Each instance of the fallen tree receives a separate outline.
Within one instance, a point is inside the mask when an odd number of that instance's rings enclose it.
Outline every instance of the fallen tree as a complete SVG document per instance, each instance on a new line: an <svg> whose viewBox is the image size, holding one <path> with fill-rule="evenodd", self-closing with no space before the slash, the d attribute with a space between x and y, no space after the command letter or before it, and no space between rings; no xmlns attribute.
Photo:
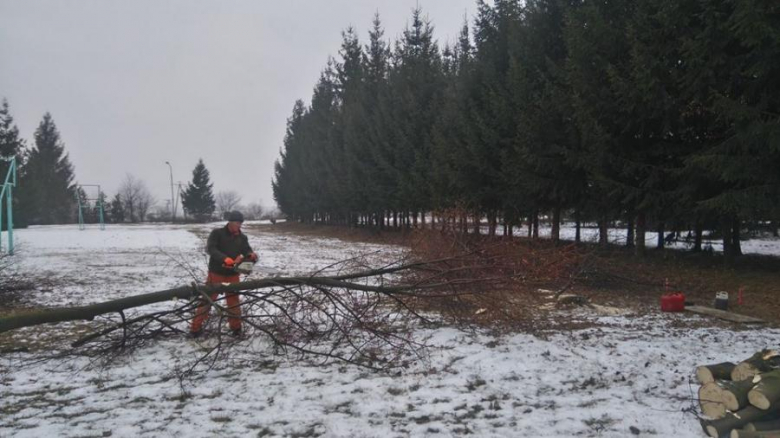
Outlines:
<svg viewBox="0 0 780 438"><path fill-rule="evenodd" d="M493 259L467 255L416 262L397 262L381 267L325 276L320 273L306 276L275 277L230 284L206 285L194 284L82 306L36 310L0 318L0 333L45 324L98 319L94 332L71 343L71 347L88 356L102 358L132 350L162 336L186 334L195 309L203 302L209 302L215 308L209 321L218 340L202 342L208 347L192 368L235 346L236 342L223 340L219 328L229 313L222 298L211 302L212 294L234 293L241 296L241 317L246 333L264 336L274 349L328 360L333 359L378 369L402 365L410 357L414 357L423 345L410 336L413 329L432 321L409 305L420 300L452 299L493 289L516 277L499 269L484 270L487 265L496 266ZM170 303L155 306L152 311L143 308L158 303ZM361 262L349 264L351 268L367 265Z"/></svg>

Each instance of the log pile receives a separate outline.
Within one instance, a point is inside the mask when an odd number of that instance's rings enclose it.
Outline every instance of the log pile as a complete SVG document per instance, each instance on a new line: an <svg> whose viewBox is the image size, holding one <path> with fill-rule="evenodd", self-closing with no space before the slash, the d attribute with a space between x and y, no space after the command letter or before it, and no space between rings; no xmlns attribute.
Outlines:
<svg viewBox="0 0 780 438"><path fill-rule="evenodd" d="M700 407L704 417L701 421L702 428L710 437L717 438L727 437L734 438L780 438L780 353L773 350L763 350L736 364L729 362L701 366L696 369L696 377L701 385L698 394Z"/></svg>

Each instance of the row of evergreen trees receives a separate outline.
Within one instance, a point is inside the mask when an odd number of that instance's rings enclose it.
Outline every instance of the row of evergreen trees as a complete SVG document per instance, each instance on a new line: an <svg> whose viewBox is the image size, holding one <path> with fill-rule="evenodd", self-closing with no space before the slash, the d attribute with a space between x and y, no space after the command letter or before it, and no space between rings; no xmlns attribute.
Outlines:
<svg viewBox="0 0 780 438"><path fill-rule="evenodd" d="M27 148L12 117L7 100L3 99L0 109L0 157L5 158L15 157L17 165L17 186L14 191L14 225L21 227L29 225L75 223L78 219L78 197L85 203L82 213L86 223L97 222L99 217L99 204L102 204L104 221L116 223L144 221L155 201L143 182L128 175L122 183L117 194L109 201L104 193L98 193L98 199L86 206L87 193L76 183L74 170L52 116L46 112L34 135L34 147ZM199 160L193 171L193 178L181 194L183 207L189 218L198 221L211 220L216 207L210 175L203 162ZM8 172L9 161L0 161L0 178L5 178Z"/></svg>
<svg viewBox="0 0 780 438"><path fill-rule="evenodd" d="M385 39L378 15L364 46L352 28L345 30L338 60L330 59L314 90L309 107L298 100L289 119L283 150L275 168L274 195L282 211L292 219L386 226L389 216L413 224L420 213L460 208L489 219L492 231L500 218L510 228L548 213L553 220L553 238L557 240L560 217L599 222L605 243L607 224L620 219L629 229L628 244L643 250L646 229L694 229L698 248L705 229L722 235L727 256L739 253L739 231L746 222L757 223L777 219L780 184L780 3L760 0L494 0L490 5L481 0L472 27L465 23L458 41L440 48L433 35L433 26L416 9L403 35L391 45Z"/></svg>

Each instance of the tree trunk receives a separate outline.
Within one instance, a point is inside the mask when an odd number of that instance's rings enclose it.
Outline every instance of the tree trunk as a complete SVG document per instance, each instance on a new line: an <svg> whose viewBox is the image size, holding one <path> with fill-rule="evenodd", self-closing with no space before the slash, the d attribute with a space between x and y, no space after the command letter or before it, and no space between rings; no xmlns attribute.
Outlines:
<svg viewBox="0 0 780 438"><path fill-rule="evenodd" d="M741 221L738 215L734 215L733 219L732 228L732 247L734 256L738 256L742 255L741 246L741 240L740 233Z"/></svg>
<svg viewBox="0 0 780 438"><path fill-rule="evenodd" d="M601 247L608 247L608 220L606 216L602 215L599 220L598 227L599 225L599 243Z"/></svg>
<svg viewBox="0 0 780 438"><path fill-rule="evenodd" d="M751 421L758 420L767 415L767 412L752 406L746 408L735 413L728 412L724 418L713 420L701 420L700 423L705 431L710 437L719 438L728 435L734 429L738 429Z"/></svg>
<svg viewBox="0 0 780 438"><path fill-rule="evenodd" d="M558 243L560 239L560 230L561 208L557 205L553 210L552 219L551 241Z"/></svg>
<svg viewBox="0 0 780 438"><path fill-rule="evenodd" d="M694 226L695 228L694 232L695 234L693 251L698 252L702 251L703 229L703 224L701 220L697 218Z"/></svg>
<svg viewBox="0 0 780 438"><path fill-rule="evenodd" d="M626 247L631 249L634 245L634 241L635 237L634 232L634 217L633 213L629 213L627 217L627 221L626 228L627 230Z"/></svg>
<svg viewBox="0 0 780 438"><path fill-rule="evenodd" d="M646 215L644 212L640 212L637 216L636 223L636 240L635 254L641 257L645 255L646 249Z"/></svg>
<svg viewBox="0 0 780 438"><path fill-rule="evenodd" d="M744 430L747 431L773 431L780 430L780 419L775 418L771 420L763 421L752 422L745 425ZM775 417L779 416L776 413Z"/></svg>
<svg viewBox="0 0 780 438"><path fill-rule="evenodd" d="M728 437L733 438L780 438L780 430L774 430L752 431L745 430L733 429Z"/></svg>
<svg viewBox="0 0 780 438"><path fill-rule="evenodd" d="M492 210L488 212L489 232L489 236L494 237L496 234L497 220L497 216L495 211Z"/></svg>
<svg viewBox="0 0 780 438"><path fill-rule="evenodd" d="M538 210L534 210L533 221L533 233L532 237L535 239L539 239L539 214Z"/></svg>
<svg viewBox="0 0 780 438"><path fill-rule="evenodd" d="M659 221L657 225L657 249L662 250L664 249L665 243L664 235L665 233L665 226L664 222L660 221Z"/></svg>
<svg viewBox="0 0 780 438"><path fill-rule="evenodd" d="M480 234L481 216L479 212L475 212L474 217L473 232L476 236Z"/></svg>
<svg viewBox="0 0 780 438"><path fill-rule="evenodd" d="M763 410L778 410L780 398L780 369L770 372L759 375L753 381L760 378L759 382L748 392L748 399L751 405Z"/></svg>
<svg viewBox="0 0 780 438"><path fill-rule="evenodd" d="M734 382L729 380L719 381L719 383L722 389L722 402L727 409L733 412L737 411L749 405L750 404L748 394L754 386L753 382L749 380L738 382Z"/></svg>
<svg viewBox="0 0 780 438"><path fill-rule="evenodd" d="M732 247L732 240L731 225L732 227L731 219L727 215L723 215L720 220L720 228L722 233L724 261L726 265L730 265L734 255Z"/></svg>
<svg viewBox="0 0 780 438"><path fill-rule="evenodd" d="M748 380L761 373L772 371L776 369L780 369L780 355L776 352L772 350L762 350L749 358L737 364L731 374L731 380L736 381Z"/></svg>
<svg viewBox="0 0 780 438"><path fill-rule="evenodd" d="M700 384L710 383L716 380L730 380L732 371L736 365L730 361L716 364L700 366L696 368L696 376Z"/></svg>
<svg viewBox="0 0 780 438"><path fill-rule="evenodd" d="M710 418L715 419L723 418L726 414L726 409L722 401L722 389L716 382L711 382L703 385L699 388L698 395L701 410L704 415Z"/></svg>
<svg viewBox="0 0 780 438"><path fill-rule="evenodd" d="M579 209L575 210L575 243L579 244L580 242L581 244L581 223Z"/></svg>

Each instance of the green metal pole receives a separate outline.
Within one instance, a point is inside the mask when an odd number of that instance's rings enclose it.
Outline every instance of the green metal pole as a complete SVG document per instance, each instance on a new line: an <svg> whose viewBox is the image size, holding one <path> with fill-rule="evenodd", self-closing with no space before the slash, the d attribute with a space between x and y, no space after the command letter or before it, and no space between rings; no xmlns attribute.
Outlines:
<svg viewBox="0 0 780 438"><path fill-rule="evenodd" d="M99 214L100 228L101 230L105 230L104 216L103 204L102 199L99 192L98 198L99 210Z"/></svg>
<svg viewBox="0 0 780 438"><path fill-rule="evenodd" d="M9 255L13 255L14 253L13 226L13 214L12 203L13 205L12 188L14 186L9 186L7 192L7 227L8 239Z"/></svg>
<svg viewBox="0 0 780 438"><path fill-rule="evenodd" d="M2 222L3 217L2 204L6 188L6 184L2 184L2 190L0 190L0 254L2 251L2 226L3 220Z"/></svg>

